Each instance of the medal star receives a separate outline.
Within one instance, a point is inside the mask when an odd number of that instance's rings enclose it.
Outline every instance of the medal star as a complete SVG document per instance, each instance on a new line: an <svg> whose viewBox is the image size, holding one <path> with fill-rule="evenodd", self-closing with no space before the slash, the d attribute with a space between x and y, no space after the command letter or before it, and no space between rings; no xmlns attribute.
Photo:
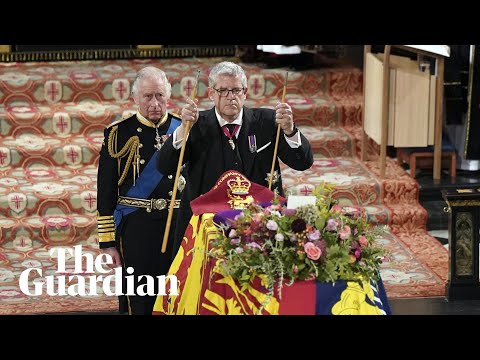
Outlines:
<svg viewBox="0 0 480 360"><path fill-rule="evenodd" d="M272 183L273 184L275 184L279 179L279 175L276 169L273 174ZM265 179L267 182L270 180L270 174L268 171L267 176Z"/></svg>

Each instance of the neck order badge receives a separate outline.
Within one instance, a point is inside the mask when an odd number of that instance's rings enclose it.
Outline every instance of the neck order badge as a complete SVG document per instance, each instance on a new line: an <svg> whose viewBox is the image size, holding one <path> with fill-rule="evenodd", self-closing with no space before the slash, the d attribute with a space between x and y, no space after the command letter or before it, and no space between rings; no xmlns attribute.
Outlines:
<svg viewBox="0 0 480 360"><path fill-rule="evenodd" d="M233 140L233 138L236 134L238 131L240 127L239 125L231 124L227 124L222 127L224 133L227 137L229 139L228 141L233 151L234 149L235 151L235 144Z"/></svg>

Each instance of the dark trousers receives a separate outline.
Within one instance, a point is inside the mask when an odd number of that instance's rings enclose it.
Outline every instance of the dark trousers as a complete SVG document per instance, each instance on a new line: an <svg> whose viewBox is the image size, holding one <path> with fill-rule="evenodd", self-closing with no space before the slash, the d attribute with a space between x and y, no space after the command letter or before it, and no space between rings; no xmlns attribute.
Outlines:
<svg viewBox="0 0 480 360"><path fill-rule="evenodd" d="M166 275L171 264L172 259L173 237L173 230L170 234L166 252L162 254L161 249L168 209L162 210L153 210L148 214L145 209L139 209L124 218L119 229L120 237L117 241L122 259L123 271L123 278L122 289L124 294L127 293L127 276L133 277L134 289L135 294L138 294L137 290L140 285L146 293L147 287L142 285L147 283L147 279L144 277L140 280L138 279L140 275L146 275L154 278L154 292L156 295L159 291L157 277L162 275ZM124 295L119 297L119 309L120 313L127 313L135 315L151 315L156 300L156 296L141 295ZM127 267L133 267L134 273L126 273ZM172 223L177 220L175 212L172 218Z"/></svg>

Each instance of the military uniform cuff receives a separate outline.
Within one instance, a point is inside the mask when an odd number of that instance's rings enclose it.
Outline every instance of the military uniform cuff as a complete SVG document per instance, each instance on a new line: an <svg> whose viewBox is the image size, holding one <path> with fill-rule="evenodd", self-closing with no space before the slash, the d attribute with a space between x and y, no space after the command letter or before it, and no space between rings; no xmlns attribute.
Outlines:
<svg viewBox="0 0 480 360"><path fill-rule="evenodd" d="M97 216L98 235L99 243L102 243L115 242L115 225L114 221L113 216Z"/></svg>

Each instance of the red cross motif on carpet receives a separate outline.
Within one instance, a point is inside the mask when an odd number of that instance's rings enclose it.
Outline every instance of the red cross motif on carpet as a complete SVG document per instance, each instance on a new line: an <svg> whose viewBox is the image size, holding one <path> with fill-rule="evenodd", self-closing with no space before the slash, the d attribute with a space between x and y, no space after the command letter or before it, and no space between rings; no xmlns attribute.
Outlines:
<svg viewBox="0 0 480 360"><path fill-rule="evenodd" d="M7 196L9 207L9 208L17 214L19 214L26 208L27 202L27 198L25 194L19 193L11 193Z"/></svg>
<svg viewBox="0 0 480 360"><path fill-rule="evenodd" d="M82 202L82 207L88 211L92 212L96 210L96 203L97 199L96 197L96 193L90 191L86 191L81 194Z"/></svg>
<svg viewBox="0 0 480 360"><path fill-rule="evenodd" d="M15 238L13 242L14 248L15 248L21 251L32 247L32 241L29 237L21 235Z"/></svg>
<svg viewBox="0 0 480 360"><path fill-rule="evenodd" d="M9 166L11 161L11 158L10 151L8 148L4 147L0 147L0 168Z"/></svg>
<svg viewBox="0 0 480 360"><path fill-rule="evenodd" d="M125 101L129 99L130 95L130 84L128 80L126 79L115 79L112 83L112 95L115 100L120 101Z"/></svg>
<svg viewBox="0 0 480 360"><path fill-rule="evenodd" d="M81 148L77 146L69 145L63 148L64 155L65 161L68 165L76 165L80 163L81 163L82 157Z"/></svg>
<svg viewBox="0 0 480 360"><path fill-rule="evenodd" d="M307 186L306 184L300 191L301 194L306 196L311 195L312 191L312 189L308 187Z"/></svg>
<svg viewBox="0 0 480 360"><path fill-rule="evenodd" d="M187 76L183 77L180 83L180 90L181 94L185 97L192 97L193 90L195 86L195 84L196 78L191 76ZM200 86L199 89L200 91Z"/></svg>
<svg viewBox="0 0 480 360"><path fill-rule="evenodd" d="M69 114L64 112L60 112L62 113L55 113L52 120L53 122L53 130L56 134L61 135L66 135L70 133L71 131L71 120Z"/></svg>
<svg viewBox="0 0 480 360"><path fill-rule="evenodd" d="M259 98L265 95L265 87L266 89L265 79L262 75L256 74L254 74L249 77L248 83L249 89L248 96L254 98Z"/></svg>
<svg viewBox="0 0 480 360"><path fill-rule="evenodd" d="M62 93L62 86L60 82L56 80L50 80L46 81L44 86L45 100L49 103L55 103L61 100L63 94Z"/></svg>

